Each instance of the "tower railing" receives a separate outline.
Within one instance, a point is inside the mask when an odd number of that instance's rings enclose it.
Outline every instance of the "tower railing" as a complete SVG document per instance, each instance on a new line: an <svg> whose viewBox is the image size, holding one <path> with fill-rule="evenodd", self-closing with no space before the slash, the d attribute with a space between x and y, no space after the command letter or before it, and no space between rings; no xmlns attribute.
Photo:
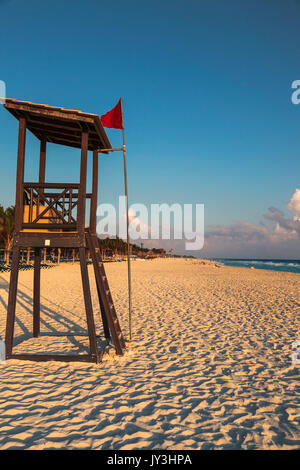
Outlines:
<svg viewBox="0 0 300 470"><path fill-rule="evenodd" d="M76 230L77 226L77 213L79 184L73 183L41 183L25 182L23 186L23 218L22 229L35 229L39 230L43 229L52 230ZM90 195L86 195L88 198Z"/></svg>

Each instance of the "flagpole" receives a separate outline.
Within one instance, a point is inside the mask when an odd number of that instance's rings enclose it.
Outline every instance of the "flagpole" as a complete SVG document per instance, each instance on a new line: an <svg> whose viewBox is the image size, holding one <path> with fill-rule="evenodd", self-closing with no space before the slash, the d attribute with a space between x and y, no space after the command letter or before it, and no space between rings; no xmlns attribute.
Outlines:
<svg viewBox="0 0 300 470"><path fill-rule="evenodd" d="M129 334L130 342L132 339L132 323L131 300L131 276L130 255L130 251L129 228L129 219L128 200L127 179L126 156L125 134L124 127L123 103L123 101L121 97L121 109L122 123L123 145L123 150L124 172L124 184L125 188L126 208L126 218L127 240L127 254L128 276L128 298L129 304L128 308L129 316Z"/></svg>

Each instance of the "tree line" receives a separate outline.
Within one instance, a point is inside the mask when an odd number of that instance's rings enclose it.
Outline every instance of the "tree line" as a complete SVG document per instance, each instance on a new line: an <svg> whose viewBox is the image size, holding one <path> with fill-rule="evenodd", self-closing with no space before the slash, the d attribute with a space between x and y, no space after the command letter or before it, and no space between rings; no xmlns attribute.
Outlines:
<svg viewBox="0 0 300 470"><path fill-rule="evenodd" d="M9 264L10 260L10 255L12 248L15 214L15 206L10 206L5 209L1 204L0 206L0 249L4 250L4 253L2 262L5 264ZM114 238L105 237L107 238L98 238L99 247L104 254L124 256L127 254L127 243L118 237ZM130 254L141 257L160 256L166 256L166 250L159 248L154 248L150 249L139 246L135 244L130 244Z"/></svg>

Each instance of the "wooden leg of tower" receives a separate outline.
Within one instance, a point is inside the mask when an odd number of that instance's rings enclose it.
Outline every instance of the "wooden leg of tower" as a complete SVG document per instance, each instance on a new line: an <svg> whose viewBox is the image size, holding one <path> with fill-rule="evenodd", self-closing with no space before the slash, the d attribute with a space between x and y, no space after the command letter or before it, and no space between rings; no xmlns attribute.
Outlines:
<svg viewBox="0 0 300 470"><path fill-rule="evenodd" d="M111 337L107 320L105 313L104 306L101 295L100 289L97 282L97 276L95 276L97 286L97 290L100 308L101 316L103 325L104 335L106 339L109 339ZM97 265L96 268L93 260L93 263L94 273L97 268Z"/></svg>
<svg viewBox="0 0 300 470"><path fill-rule="evenodd" d="M98 270L99 272L98 267L98 259L97 259L94 245L92 237L88 232L86 235L87 241L92 259L93 266L95 277L99 302L100 309L102 322L103 325L104 335L106 339L110 339L111 336L108 323L105 312L105 307L102 299L101 290L99 283L99 279L100 273L96 271Z"/></svg>
<svg viewBox="0 0 300 470"><path fill-rule="evenodd" d="M96 236L87 232L86 237L91 254L92 257L97 287L102 306L105 319L103 323L105 328L108 328L118 355L124 355L125 343L118 319L114 306L113 300L110 291L102 260L100 256L100 252Z"/></svg>
<svg viewBox="0 0 300 470"><path fill-rule="evenodd" d="M95 326L94 321L92 304L90 291L90 287L88 273L87 268L85 248L81 247L79 250L80 263L82 280L84 300L86 313L87 322L89 339L90 347L91 354L97 359L97 363L99 357L97 349L97 344Z"/></svg>
<svg viewBox="0 0 300 470"><path fill-rule="evenodd" d="M33 337L40 337L40 249L35 249L34 262L34 278L33 299Z"/></svg>
<svg viewBox="0 0 300 470"><path fill-rule="evenodd" d="M14 246L12 256L11 272L9 289L8 306L7 315L6 334L5 338L6 350L6 355L9 356L12 352L13 343L14 327L15 318L16 302L17 292L19 260L19 248Z"/></svg>

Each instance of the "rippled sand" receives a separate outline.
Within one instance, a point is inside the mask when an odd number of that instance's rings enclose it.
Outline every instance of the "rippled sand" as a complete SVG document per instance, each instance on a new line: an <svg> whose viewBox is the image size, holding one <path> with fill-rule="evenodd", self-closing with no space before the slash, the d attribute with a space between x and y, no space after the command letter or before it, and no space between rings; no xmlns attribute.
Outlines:
<svg viewBox="0 0 300 470"><path fill-rule="evenodd" d="M101 365L78 363L39 363L11 360L0 366L0 449L276 449L294 449L300 447L299 415L299 366L293 365L291 359L291 344L299 335L300 274L201 265L197 262L181 260L133 261L134 327L134 343L124 358L116 358L112 351ZM86 352L87 345L85 318L78 265L62 265L42 272L42 307L41 338L32 340L32 271L20 272L14 352ZM106 267L113 295L126 338L128 338L127 315L127 269L125 263L110 263ZM0 338L4 336L9 274L0 274ZM96 309L97 331L103 335ZM95 285L92 281L93 302L97 301ZM65 338L59 335L69 332L79 335Z"/></svg>

